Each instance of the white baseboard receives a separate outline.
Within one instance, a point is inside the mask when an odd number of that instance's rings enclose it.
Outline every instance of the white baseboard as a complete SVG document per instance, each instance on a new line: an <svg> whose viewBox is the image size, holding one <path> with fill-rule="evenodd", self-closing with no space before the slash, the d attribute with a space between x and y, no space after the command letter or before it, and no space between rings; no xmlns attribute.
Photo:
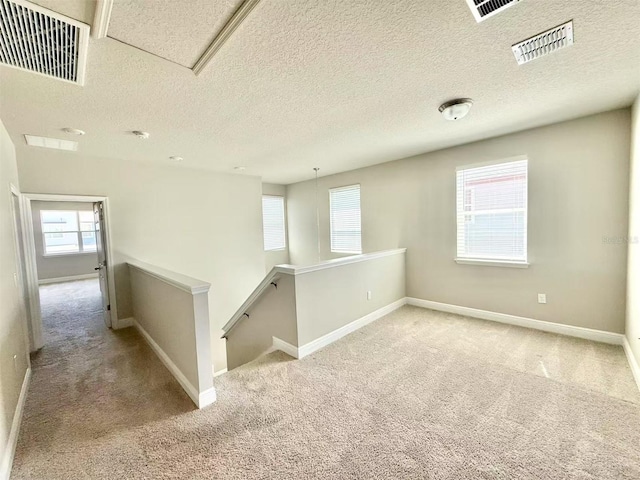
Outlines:
<svg viewBox="0 0 640 480"><path fill-rule="evenodd" d="M212 387L199 394L198 401L198 408L203 408L214 403L217 399L217 395L216 392L215 387Z"/></svg>
<svg viewBox="0 0 640 480"><path fill-rule="evenodd" d="M556 323L482 310L408 297L406 302L410 305L450 313L487 320L554 333L590 340L610 344L619 345L623 344L624 335L610 332Z"/></svg>
<svg viewBox="0 0 640 480"><path fill-rule="evenodd" d="M298 347L292 345L279 338L274 336L273 338L272 336L273 344L272 348L268 350L264 353L271 353L272 351L279 350L289 355L294 358L300 358L298 352Z"/></svg>
<svg viewBox="0 0 640 480"><path fill-rule="evenodd" d="M111 326L114 329L121 329L134 326L134 318L132 317L126 317L128 318L117 319L116 324Z"/></svg>
<svg viewBox="0 0 640 480"><path fill-rule="evenodd" d="M213 375L213 377L217 377L227 373L227 368L222 369L217 371L212 367Z"/></svg>
<svg viewBox="0 0 640 480"><path fill-rule="evenodd" d="M640 366L631 348L631 346L626 336L624 336L623 341L623 347L625 352L633 375L637 385L640 390Z"/></svg>
<svg viewBox="0 0 640 480"><path fill-rule="evenodd" d="M98 278L98 273L92 273L88 274L84 274L71 276L58 277L54 278L42 279L38 280L38 284L41 285L48 284L65 282L79 280L89 279L94 278Z"/></svg>
<svg viewBox="0 0 640 480"><path fill-rule="evenodd" d="M355 331L390 313L406 304L406 299L404 297L396 301L364 316L319 338L300 347L294 346L276 337L273 337L273 348L282 351L295 358L302 358L330 344Z"/></svg>
<svg viewBox="0 0 640 480"><path fill-rule="evenodd" d="M31 368L27 368L23 381L17 405L15 410L7 443L0 467L0 480L9 480L15 452L26 400L31 377Z"/></svg>
<svg viewBox="0 0 640 480"><path fill-rule="evenodd" d="M201 393L193 386L177 366L173 362L160 346L156 343L150 335L134 318L133 325L138 330L161 361L173 375L198 408L202 408L216 401L216 393L213 387Z"/></svg>
<svg viewBox="0 0 640 480"><path fill-rule="evenodd" d="M364 316L350 323L298 348L298 358L302 358L328 345L353 332L394 311L406 304L406 296L396 301Z"/></svg>

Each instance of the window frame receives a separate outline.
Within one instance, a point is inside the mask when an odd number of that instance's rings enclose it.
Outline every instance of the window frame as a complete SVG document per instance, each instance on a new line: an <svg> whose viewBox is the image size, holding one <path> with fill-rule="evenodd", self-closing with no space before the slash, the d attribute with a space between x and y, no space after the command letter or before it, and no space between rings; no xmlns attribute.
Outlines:
<svg viewBox="0 0 640 480"><path fill-rule="evenodd" d="M85 250L82 234L92 232L95 238L98 234L95 228L95 221L92 220L93 230L82 230L81 223L88 223L86 222L81 222L80 216L80 212L93 212L89 210L55 210L43 209L39 211L41 233L42 237L43 257L52 257L82 255L90 255L97 254L97 244L95 250ZM45 232L42 212L75 212L78 230L67 230L56 232ZM47 253L47 243L46 234L59 234L69 234L74 233L77 235L78 245L78 251L58 252Z"/></svg>
<svg viewBox="0 0 640 480"><path fill-rule="evenodd" d="M528 226L529 212L529 158L525 155L520 155L503 159L464 165L456 167L455 186L455 193L456 197L455 206L456 237L456 255L454 260L457 264L517 268L528 268L530 264L528 246L528 236L529 230ZM467 213L464 210L464 192L462 193L463 197L462 213L459 210L458 173L463 170L493 166L502 164L515 163L515 162L526 161L526 176L523 212L525 230L523 241L524 258L522 260L514 259L508 259L496 257L485 257L459 256L459 215Z"/></svg>
<svg viewBox="0 0 640 480"><path fill-rule="evenodd" d="M353 184L330 188L328 192L329 194L329 222L330 232L329 230L330 238L330 252L333 253L343 254L358 255L363 253L362 240L362 193L361 184L357 183L358 184ZM360 226L359 234L360 238L360 251L344 250L339 250L334 247L333 238L333 233L334 229L333 222L333 211L332 207L333 203L331 194L335 191L352 189L357 186L359 198Z"/></svg>
<svg viewBox="0 0 640 480"><path fill-rule="evenodd" d="M261 200L262 210L263 236L263 246L264 252L281 252L287 250L287 232L286 209L286 205L285 196L281 195L267 194L262 194ZM265 243L265 237L264 210L264 205L263 201L265 197L277 198L282 200L282 214L283 236L283 247L267 249Z"/></svg>

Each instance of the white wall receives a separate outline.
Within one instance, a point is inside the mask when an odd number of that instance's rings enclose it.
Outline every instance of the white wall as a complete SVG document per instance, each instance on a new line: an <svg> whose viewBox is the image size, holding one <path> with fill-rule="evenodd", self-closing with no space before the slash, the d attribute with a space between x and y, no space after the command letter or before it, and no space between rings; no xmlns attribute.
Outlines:
<svg viewBox="0 0 640 480"><path fill-rule="evenodd" d="M8 472L2 471L9 466L12 451L8 440L21 389L28 366L28 358L26 332L26 320L23 315L24 307L18 288L14 282L14 275L18 267L14 236L14 220L12 215L10 183L19 188L15 152L14 147L2 122L0 122L0 306L0 472L0 478Z"/></svg>
<svg viewBox="0 0 640 480"><path fill-rule="evenodd" d="M40 214L41 210L58 210L93 211L93 203L69 202L55 202L31 201L36 257L37 271L39 280L90 274L96 273L94 270L98 262L97 253L91 252L75 254L55 255L45 256L44 247L44 240L42 232L41 216Z"/></svg>
<svg viewBox="0 0 640 480"><path fill-rule="evenodd" d="M265 267L267 274L273 266L281 264L289 264L288 229L286 223L285 226L285 234L286 246L284 250L274 251L265 251ZM286 186L281 185L262 183L262 193L265 195L281 196L285 198L285 224L287 219L286 210Z"/></svg>
<svg viewBox="0 0 640 480"><path fill-rule="evenodd" d="M628 275L627 296L626 336L636 360L640 365L640 96L638 96L633 107L631 150L630 202L629 217Z"/></svg>
<svg viewBox="0 0 640 480"><path fill-rule="evenodd" d="M212 283L209 298L213 359L216 370L226 368L225 346L220 329L264 276L265 260L262 237L261 202L262 185L259 178L244 175L218 174L177 166L142 164L123 160L87 157L79 153L45 151L18 145L17 151L21 183L24 192L108 196L114 254L118 318L131 317L128 272L125 262L129 257Z"/></svg>
<svg viewBox="0 0 640 480"><path fill-rule="evenodd" d="M630 124L630 111L626 109L601 114L331 176L319 178L322 259L336 257L329 253L328 188L361 183L363 250L369 252L407 246L407 296L560 323L620 333L624 331L627 247L616 239L626 237L628 221L628 183ZM508 158L524 154L529 158L529 269L456 265L455 171L457 166ZM293 265L315 263L317 256L314 180L287 186L290 258ZM537 304L537 293L547 293L547 305ZM614 239L605 243L604 236Z"/></svg>

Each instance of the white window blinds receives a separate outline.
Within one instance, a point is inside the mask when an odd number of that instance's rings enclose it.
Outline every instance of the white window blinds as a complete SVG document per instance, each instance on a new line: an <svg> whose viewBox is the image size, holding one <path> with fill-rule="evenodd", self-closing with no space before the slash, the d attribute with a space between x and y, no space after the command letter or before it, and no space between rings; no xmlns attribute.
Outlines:
<svg viewBox="0 0 640 480"><path fill-rule="evenodd" d="M461 259L473 259L490 261L527 262L527 192L528 160L521 160L484 166L457 168L457 257Z"/></svg>
<svg viewBox="0 0 640 480"><path fill-rule="evenodd" d="M360 197L360 185L354 185L343 187L330 189L330 230L331 252L342 253L362 253L361 240L361 220Z"/></svg>
<svg viewBox="0 0 640 480"><path fill-rule="evenodd" d="M285 249L285 226L284 203L284 197L264 195L262 198L263 218L264 250L266 251L281 250Z"/></svg>

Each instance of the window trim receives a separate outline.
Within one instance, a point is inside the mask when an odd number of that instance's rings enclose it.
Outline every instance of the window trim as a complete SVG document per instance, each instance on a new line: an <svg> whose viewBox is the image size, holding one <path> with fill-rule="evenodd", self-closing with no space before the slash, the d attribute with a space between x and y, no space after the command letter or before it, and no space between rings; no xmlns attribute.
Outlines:
<svg viewBox="0 0 640 480"><path fill-rule="evenodd" d="M85 250L82 237L82 233L93 232L96 237L98 233L95 229L95 222L91 222L93 223L94 230L82 230L81 227L80 212L93 212L89 210L51 210L43 209L38 212L40 219L40 226L42 237L42 242L43 257L47 258L82 255L90 255L97 254L97 244L95 250ZM78 230L73 230L54 232L45 232L43 227L42 212L49 212L52 211L56 211L75 212L77 222ZM78 240L78 244L79 250L77 251L47 253L46 234L55 233L65 234L76 233Z"/></svg>
<svg viewBox="0 0 640 480"><path fill-rule="evenodd" d="M528 226L529 214L528 204L529 190L529 159L527 155L518 155L510 157L471 164L457 166L455 179L456 185L455 191L456 197L455 207L456 235L456 255L453 260L458 264L465 265L516 268L529 268L530 262L528 247L528 238L529 230ZM523 240L525 256L523 260L507 259L503 259L492 257L461 257L457 255L458 247L458 206L457 199L458 195L457 176L458 172L462 170L492 166L502 164L510 163L519 161L527 161L527 171L526 194L524 198L525 236Z"/></svg>
<svg viewBox="0 0 640 480"><path fill-rule="evenodd" d="M264 244L264 207L262 210L263 232L263 248L264 252L282 252L287 250L287 227L286 204L286 199L284 195L262 194L261 199L261 205L264 197L269 197L282 199L282 209L283 231L283 247L276 248L272 249L267 249Z"/></svg>
<svg viewBox="0 0 640 480"><path fill-rule="evenodd" d="M329 194L329 234L330 252L332 253L354 255L358 255L363 253L362 240L362 191L360 182L355 184L352 184L329 188L328 192ZM359 197L360 223L360 251L342 250L335 250L333 243L333 231L332 208L332 192L344 190L353 189L354 187L358 187Z"/></svg>

